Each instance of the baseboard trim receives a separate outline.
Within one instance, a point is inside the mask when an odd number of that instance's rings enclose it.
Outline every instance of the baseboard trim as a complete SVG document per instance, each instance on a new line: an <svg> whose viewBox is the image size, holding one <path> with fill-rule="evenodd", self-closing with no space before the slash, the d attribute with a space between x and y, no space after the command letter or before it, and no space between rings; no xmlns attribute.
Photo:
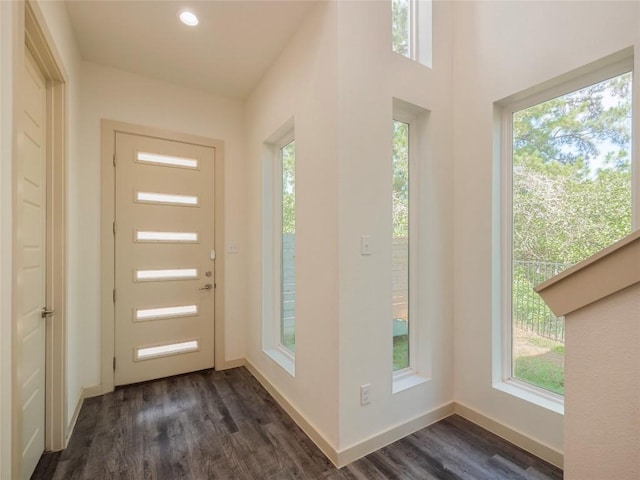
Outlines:
<svg viewBox="0 0 640 480"><path fill-rule="evenodd" d="M103 394L102 387L101 385L95 385L95 386L83 388L83 399L85 399L101 395Z"/></svg>
<svg viewBox="0 0 640 480"><path fill-rule="evenodd" d="M338 452L308 420L301 414L297 410L281 392L269 382L266 378L252 362L246 359L244 365L249 371L258 381L272 396L276 401L294 421L336 467L340 467L338 460Z"/></svg>
<svg viewBox="0 0 640 480"><path fill-rule="evenodd" d="M562 453L545 444L531 438L463 404L456 402L450 402L420 416L375 435L363 441L341 450L336 450L309 421L302 416L281 392L270 383L257 367L248 360L244 360L244 365L318 447L336 467L340 468L350 463L455 413L533 454L559 468L563 469L564 457Z"/></svg>
<svg viewBox="0 0 640 480"><path fill-rule="evenodd" d="M275 400L336 467L340 468L379 449L440 420L449 416L454 413L454 403L452 402L437 408L427 413L375 435L363 441L339 451L302 415L296 409L278 389L272 385L252 362L245 360L245 366L265 389L273 396Z"/></svg>
<svg viewBox="0 0 640 480"><path fill-rule="evenodd" d="M511 428L467 406L457 402L450 402L420 416L375 435L363 441L341 450L336 450L309 421L302 416L282 393L269 382L253 363L247 360L243 364L318 447L336 467L340 468L350 463L455 413L554 465L563 469L564 458L562 453Z"/></svg>
<svg viewBox="0 0 640 480"><path fill-rule="evenodd" d="M64 446L66 448L74 429L78 419L78 417L85 399L88 398L101 395L103 394L102 387L101 385L96 385L91 387L81 388L74 410L73 414L66 428Z"/></svg>
<svg viewBox="0 0 640 480"><path fill-rule="evenodd" d="M237 359L229 360L225 360L223 364L219 366L219 364L215 365L215 370L225 370L233 368L241 367L246 365L246 360L243 358L239 358Z"/></svg>
<svg viewBox="0 0 640 480"><path fill-rule="evenodd" d="M377 450L420 430L449 416L454 413L454 402L450 402L420 416L375 435L350 447L345 448L338 453L338 459L337 466L342 467Z"/></svg>
<svg viewBox="0 0 640 480"><path fill-rule="evenodd" d="M68 444L69 440L74 429L84 400L84 389L81 389L79 393L73 413L71 418L66 427L65 434L64 444L64 448L66 448Z"/></svg>
<svg viewBox="0 0 640 480"><path fill-rule="evenodd" d="M455 413L476 424L514 444L563 470L564 458L564 454L545 444L531 438L514 429L503 424L461 403L455 402Z"/></svg>

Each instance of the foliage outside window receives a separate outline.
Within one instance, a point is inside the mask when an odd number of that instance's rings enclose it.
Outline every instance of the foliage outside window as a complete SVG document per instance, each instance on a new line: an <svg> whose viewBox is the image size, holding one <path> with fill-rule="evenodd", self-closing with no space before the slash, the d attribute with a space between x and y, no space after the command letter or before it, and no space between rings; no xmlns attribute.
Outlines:
<svg viewBox="0 0 640 480"><path fill-rule="evenodd" d="M393 227L392 248L392 281L393 323L393 371L410 368L409 343L409 259L410 251L409 234L409 124L394 119L393 123L392 190L392 222Z"/></svg>
<svg viewBox="0 0 640 480"><path fill-rule="evenodd" d="M433 5L431 0L391 0L391 19L392 51L430 68L432 64L432 15Z"/></svg>
<svg viewBox="0 0 640 480"><path fill-rule="evenodd" d="M393 51L411 59L412 54L411 49L411 6L412 0L392 0L392 45Z"/></svg>
<svg viewBox="0 0 640 480"><path fill-rule="evenodd" d="M512 167L512 243L511 302L512 324L512 377L559 394L564 394L564 319L555 317L533 290L534 286L613 243L631 231L632 200L631 145L631 72L610 79L515 112L512 117L513 138Z"/></svg>
<svg viewBox="0 0 640 480"><path fill-rule="evenodd" d="M295 215L295 140L280 148L281 176L281 239L280 258L281 262L280 277L280 323L280 343L291 352L295 352L295 288L296 284L295 267L295 230L296 226Z"/></svg>

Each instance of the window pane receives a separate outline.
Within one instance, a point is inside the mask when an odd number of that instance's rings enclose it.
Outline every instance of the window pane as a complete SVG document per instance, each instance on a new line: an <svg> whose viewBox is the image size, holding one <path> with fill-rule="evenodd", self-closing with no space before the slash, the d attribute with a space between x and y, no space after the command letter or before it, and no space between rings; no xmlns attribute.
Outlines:
<svg viewBox="0 0 640 480"><path fill-rule="evenodd" d="M173 232L151 231L135 231L135 241L140 242L164 242L173 243L171 242L180 243L194 243L198 242L198 232Z"/></svg>
<svg viewBox="0 0 640 480"><path fill-rule="evenodd" d="M148 270L136 270L135 275L136 281L154 281L171 280L194 279L198 279L198 269L170 269Z"/></svg>
<svg viewBox="0 0 640 480"><path fill-rule="evenodd" d="M198 206L199 200L197 196L170 194L151 192L142 192L138 191L136 194L135 201L143 203L147 203L166 204L175 205Z"/></svg>
<svg viewBox="0 0 640 480"><path fill-rule="evenodd" d="M411 14L411 0L392 0L392 45L393 51L409 58L411 54L410 50Z"/></svg>
<svg viewBox="0 0 640 480"><path fill-rule="evenodd" d="M137 152L137 161L143 163L147 163L159 165L172 166L195 169L198 169L198 160L180 157L157 154L142 152Z"/></svg>
<svg viewBox="0 0 640 480"><path fill-rule="evenodd" d="M533 290L534 286L613 243L631 231L631 74L628 73L514 113L513 118L513 240L512 297L513 335L512 339L513 377L560 394L564 394L564 319L555 317Z"/></svg>
<svg viewBox="0 0 640 480"><path fill-rule="evenodd" d="M393 183L392 194L393 233L392 244L392 294L393 316L393 370L398 370L410 367L409 356L409 124L398 121L393 121L393 138L392 179Z"/></svg>
<svg viewBox="0 0 640 480"><path fill-rule="evenodd" d="M281 296L280 300L281 306L281 344L290 350L295 352L295 287L296 283L295 272L295 140L281 148L282 184L282 201L281 218L282 222L281 243Z"/></svg>
<svg viewBox="0 0 640 480"><path fill-rule="evenodd" d="M159 319L172 318L184 316L193 316L198 314L198 309L197 305L187 305L183 306L179 306L158 308L142 309L135 309L135 320L138 321L154 320Z"/></svg>
<svg viewBox="0 0 640 480"><path fill-rule="evenodd" d="M135 359L136 361L184 353L195 351L199 350L199 344L198 340L193 340L184 342L162 345L153 347L137 348L135 350L136 354Z"/></svg>

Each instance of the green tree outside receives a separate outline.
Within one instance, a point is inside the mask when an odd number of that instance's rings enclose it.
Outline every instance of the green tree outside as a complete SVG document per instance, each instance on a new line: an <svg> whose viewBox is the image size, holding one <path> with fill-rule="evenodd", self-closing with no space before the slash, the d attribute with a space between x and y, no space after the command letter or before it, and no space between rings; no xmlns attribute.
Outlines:
<svg viewBox="0 0 640 480"><path fill-rule="evenodd" d="M392 48L395 52L408 57L409 55L409 37L410 33L409 29L410 5L410 0L392 0L391 4L392 8Z"/></svg>
<svg viewBox="0 0 640 480"><path fill-rule="evenodd" d="M288 234L295 234L295 141L292 141L281 149L282 173L282 223L283 233Z"/></svg>
<svg viewBox="0 0 640 480"><path fill-rule="evenodd" d="M513 306L514 328L520 325L539 327L542 322L558 322L532 288L543 280L540 273L551 276L554 272L549 263L563 265L576 263L606 247L631 232L632 187L631 174L631 72L517 112L513 115ZM539 335L526 333L526 342L514 339L514 376L557 393L564 393L563 362L564 348L562 342L542 341Z"/></svg>
<svg viewBox="0 0 640 480"><path fill-rule="evenodd" d="M631 172L630 149L631 96L630 92L631 74L626 74L515 113L513 120L514 131L513 180L514 259L554 262L576 263L604 248L631 231Z"/></svg>

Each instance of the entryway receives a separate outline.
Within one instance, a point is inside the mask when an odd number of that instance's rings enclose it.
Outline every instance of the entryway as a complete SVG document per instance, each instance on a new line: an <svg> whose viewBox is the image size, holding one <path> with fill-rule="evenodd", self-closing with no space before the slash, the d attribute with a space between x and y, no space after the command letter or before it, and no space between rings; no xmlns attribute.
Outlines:
<svg viewBox="0 0 640 480"><path fill-rule="evenodd" d="M115 134L115 220L114 224L115 246L115 384L120 385L149 380L214 367L214 302L215 272L214 221L214 176L215 148L121 132Z"/></svg>
<svg viewBox="0 0 640 480"><path fill-rule="evenodd" d="M211 368L215 365L219 318L220 289L223 278L223 256L217 253L223 226L217 216L222 216L219 175L222 159L222 142L122 123L103 121L103 180L102 184L103 248L102 276L103 280L102 356L103 392L109 392L113 387Z"/></svg>

